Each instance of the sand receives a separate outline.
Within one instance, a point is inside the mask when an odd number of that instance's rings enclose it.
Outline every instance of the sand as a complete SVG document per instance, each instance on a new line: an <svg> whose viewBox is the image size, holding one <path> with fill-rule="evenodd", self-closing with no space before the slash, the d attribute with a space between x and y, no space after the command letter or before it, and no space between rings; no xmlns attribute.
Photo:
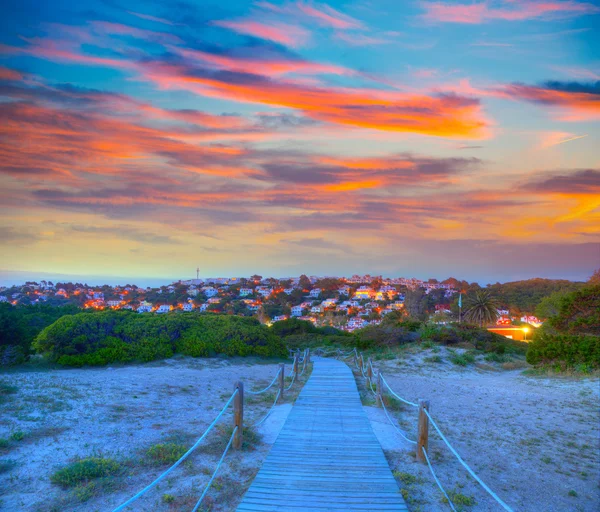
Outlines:
<svg viewBox="0 0 600 512"><path fill-rule="evenodd" d="M151 445L172 440L190 446L219 412L238 379L255 389L268 384L278 369L277 363L264 364L255 359L209 360L182 358L154 363L111 368L12 372L0 376L1 381L17 386L17 393L6 396L0 407L0 439L22 431L24 439L10 441L0 458L14 461L14 467L1 475L0 511L109 511L145 486L169 466L149 466L144 454ZM525 376L521 370L502 370L500 365L484 364L462 368L448 362L444 348L439 363L426 362L432 354L427 350L407 354L401 359L375 361L394 390L412 402L420 398L431 400L431 413L444 433L474 471L515 510L537 512L596 511L600 502L598 480L600 473L599 380ZM414 446L396 432L358 379L367 414L412 512L449 510L426 465L415 461ZM248 449L230 453L204 505L214 511L234 510L252 480L287 418L300 383L256 431L261 439ZM128 510L189 511L194 506L219 458L227 433L222 430L211 433L204 447ZM447 490L473 500L473 505L458 505L458 509L484 512L501 510L455 460L432 430L429 450L436 472ZM89 492L63 489L51 483L50 475L74 459L93 455L113 458L124 463L124 470ZM406 436L416 440L416 409L405 407L391 412ZM247 425L258 421L270 407L274 395L249 399L245 413ZM231 428L232 418L230 411L223 417L222 425Z"/></svg>

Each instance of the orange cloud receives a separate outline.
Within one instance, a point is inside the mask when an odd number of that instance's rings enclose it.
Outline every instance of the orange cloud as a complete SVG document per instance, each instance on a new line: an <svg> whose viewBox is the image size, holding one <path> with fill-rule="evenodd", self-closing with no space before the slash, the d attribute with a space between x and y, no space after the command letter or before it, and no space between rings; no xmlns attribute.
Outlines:
<svg viewBox="0 0 600 512"><path fill-rule="evenodd" d="M317 162L328 165L337 165L352 169L374 170L379 169L383 170L396 169L407 169L415 167L415 163L411 161L391 158L358 158L354 159L329 157L318 157Z"/></svg>

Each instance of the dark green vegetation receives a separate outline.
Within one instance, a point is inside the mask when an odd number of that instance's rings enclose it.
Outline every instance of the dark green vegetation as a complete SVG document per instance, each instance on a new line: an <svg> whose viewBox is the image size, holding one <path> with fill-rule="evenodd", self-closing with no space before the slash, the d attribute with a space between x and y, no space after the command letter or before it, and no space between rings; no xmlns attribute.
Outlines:
<svg viewBox="0 0 600 512"><path fill-rule="evenodd" d="M73 305L58 307L47 305L14 306L3 302L0 306L0 366L22 363L29 357L33 340L41 330L50 325L63 316L77 313L81 310Z"/></svg>
<svg viewBox="0 0 600 512"><path fill-rule="evenodd" d="M467 297L465 314L464 315L466 320L471 323L480 325L482 327L485 325L491 324L496 321L498 314L497 315L498 302L489 290L479 290Z"/></svg>
<svg viewBox="0 0 600 512"><path fill-rule="evenodd" d="M267 357L287 356L287 350L279 337L255 319L226 315L171 315L144 315L123 311L103 311L95 313L83 313L62 317L39 334L34 343L34 347L39 353L47 354L51 361L70 366L101 365L116 362L145 361L171 357L176 353L197 357L204 357L222 354L229 356L244 356L255 355Z"/></svg>
<svg viewBox="0 0 600 512"><path fill-rule="evenodd" d="M600 368L600 283L591 282L587 285L573 292L552 297L552 305L555 309L555 314L539 329L535 333L527 355L527 360L530 364L550 366L557 370L569 368L574 368L585 372L594 369Z"/></svg>
<svg viewBox="0 0 600 512"><path fill-rule="evenodd" d="M59 485L64 488L73 487L96 478L108 476L116 473L121 470L121 466L116 460L99 457L87 457L89 458L80 459L57 471L51 477L52 483Z"/></svg>
<svg viewBox="0 0 600 512"><path fill-rule="evenodd" d="M574 282L566 280L557 280L536 278L527 280L505 283L498 283L490 285L486 288L502 307L509 309L513 313L517 314L526 313L533 314L543 298L558 292L562 294L575 291L584 286L584 283ZM545 319L545 314L541 316Z"/></svg>

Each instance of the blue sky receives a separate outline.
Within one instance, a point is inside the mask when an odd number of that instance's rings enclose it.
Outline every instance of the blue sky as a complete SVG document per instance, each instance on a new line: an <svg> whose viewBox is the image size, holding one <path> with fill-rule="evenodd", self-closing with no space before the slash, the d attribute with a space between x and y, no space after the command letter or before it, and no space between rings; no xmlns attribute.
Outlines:
<svg viewBox="0 0 600 512"><path fill-rule="evenodd" d="M148 2L4 0L0 32L0 91L3 120L0 160L2 186L1 269L12 272L168 278L191 275L199 265L204 275L261 273L265 275L364 273L444 278L450 275L485 282L539 276L584 279L600 264L600 165L597 151L600 113L600 60L597 54L600 5L579 0L438 2L424 1Z"/></svg>

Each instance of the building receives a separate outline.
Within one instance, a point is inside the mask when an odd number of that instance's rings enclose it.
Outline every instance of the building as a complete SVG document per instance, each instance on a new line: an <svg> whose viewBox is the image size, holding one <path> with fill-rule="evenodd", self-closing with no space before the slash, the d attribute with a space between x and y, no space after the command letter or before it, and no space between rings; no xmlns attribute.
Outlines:
<svg viewBox="0 0 600 512"><path fill-rule="evenodd" d="M319 288L313 288L309 293L309 297L313 298L317 298L319 297L321 293L321 289Z"/></svg>
<svg viewBox="0 0 600 512"><path fill-rule="evenodd" d="M189 302L184 304L183 303L182 310L185 312L192 312L194 308L194 304Z"/></svg>
<svg viewBox="0 0 600 512"><path fill-rule="evenodd" d="M275 316L272 320L273 324L275 322L284 321L282 320L287 320L287 315L277 315L279 316Z"/></svg>
<svg viewBox="0 0 600 512"><path fill-rule="evenodd" d="M488 331L498 334L517 341L530 341L532 333L531 334L532 329L528 327L502 326L494 326L492 327L488 327Z"/></svg>
<svg viewBox="0 0 600 512"><path fill-rule="evenodd" d="M155 312L159 314L171 312L173 308L171 305L163 304L158 307Z"/></svg>
<svg viewBox="0 0 600 512"><path fill-rule="evenodd" d="M137 312L140 313L147 313L152 311L152 307L151 305L143 304L137 308Z"/></svg>
<svg viewBox="0 0 600 512"><path fill-rule="evenodd" d="M218 294L218 290L211 286L207 286L202 289L207 298L208 297L213 297Z"/></svg>
<svg viewBox="0 0 600 512"><path fill-rule="evenodd" d="M253 294L254 290L250 288L240 288L239 296L242 297L248 296Z"/></svg>
<svg viewBox="0 0 600 512"><path fill-rule="evenodd" d="M364 286L360 286L356 291L354 295L354 298L360 300L365 299L369 299L375 295L375 293L370 287Z"/></svg>
<svg viewBox="0 0 600 512"><path fill-rule="evenodd" d="M293 306L291 309L291 315L294 317L299 317L303 315L304 307L303 309L302 305L296 305L298 306Z"/></svg>
<svg viewBox="0 0 600 512"><path fill-rule="evenodd" d="M364 319L357 317L351 317L348 321L347 326L347 330L354 331L352 330L359 329L364 327L368 324L367 323Z"/></svg>
<svg viewBox="0 0 600 512"><path fill-rule="evenodd" d="M120 300L108 300L106 303L108 307L110 307L115 308L120 306L121 302Z"/></svg>

